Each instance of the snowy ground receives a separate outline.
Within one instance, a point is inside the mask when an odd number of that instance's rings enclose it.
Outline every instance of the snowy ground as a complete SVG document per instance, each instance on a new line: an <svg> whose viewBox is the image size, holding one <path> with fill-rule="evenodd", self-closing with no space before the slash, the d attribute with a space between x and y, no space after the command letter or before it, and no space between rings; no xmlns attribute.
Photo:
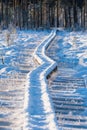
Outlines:
<svg viewBox="0 0 87 130"><path fill-rule="evenodd" d="M5 73L6 73L7 70L7 73L10 73L10 71L17 71L22 72L22 64L26 64L22 62L29 62L29 66L30 65L34 64L32 63L33 61L31 63L32 51L33 53L37 45L43 41L44 37L44 36L48 35L48 32L41 32L37 31L39 32L33 31L19 31L15 34L11 34L10 38L9 45L8 44L6 36L6 31L3 31L0 35L0 66L1 72L0 70L0 75ZM27 52L28 50L29 60L28 59L24 59L23 56L27 56ZM24 54L21 53L24 52ZM3 62L2 60L3 57ZM21 67L20 65L21 63Z"/></svg>
<svg viewBox="0 0 87 130"><path fill-rule="evenodd" d="M61 45L61 49L63 46L62 53L61 57L66 57L62 59L69 60L67 61L73 63L73 67L77 72L76 71L76 76L81 77L86 77L87 75L87 32L73 32L69 33L66 33L63 39L62 44L60 43L58 44L60 48ZM58 40L60 39L61 42L61 38L58 39Z"/></svg>
<svg viewBox="0 0 87 130"><path fill-rule="evenodd" d="M58 123L59 127L63 130L77 130L81 129L82 130L87 129L87 32L70 32L62 30L57 32L57 36L56 37L49 47L46 54L56 61L58 66L57 71L57 72L52 74L50 79L49 80L49 89L51 96L52 97L55 110L58 121Z"/></svg>
<svg viewBox="0 0 87 130"><path fill-rule="evenodd" d="M16 35L13 32L10 36L10 40L11 41L7 42L8 38L7 31L0 32L0 129L3 130L47 130L45 129L51 130L56 129L54 121L51 125L51 119L54 119L54 115L51 106L49 98L46 84L43 77L46 70L46 66L49 67L51 61L44 55L44 51L41 45L42 53L40 52L41 50L39 49L39 55L43 63L40 67L40 63L37 63L33 57L33 54L38 44L42 42L48 35L50 31L43 31L45 32L37 31L17 31ZM77 118L76 123L81 124L85 124L84 128L87 129L87 91L87 41L86 43L87 33L85 32L68 32L62 30L57 33L57 36L48 49L48 55L56 61L58 65L58 69L57 73L53 75L52 80L50 80L50 87L51 89L51 83L55 83L58 85L53 84L54 90L50 89L52 98L58 98L58 100L53 101L60 104L54 107L61 109L62 113L57 111L57 118L59 118L58 124L62 130L73 130L68 127L69 123L72 126L73 121ZM25 112L27 105L30 109ZM75 127L75 130L79 129L81 127ZM71 118L70 123L67 117ZM32 75L35 78L31 79ZM65 105L69 103L68 107ZM30 100L26 97L29 96ZM66 80L67 82L69 84L66 84ZM30 101L28 105L28 100ZM69 113L66 115L67 111ZM79 118L77 117L79 113ZM84 115L84 120L82 119ZM61 127L61 123L62 125L64 127ZM62 102L61 104L60 97ZM30 71L30 76L29 74ZM79 82L80 79L80 84Z"/></svg>
<svg viewBox="0 0 87 130"><path fill-rule="evenodd" d="M36 47L48 36L49 32L50 31L17 31L16 33L12 33L10 36L10 38L9 42L7 42L8 38L7 35L7 31L4 31L0 33L0 130L24 130L24 126L26 126L26 124L25 124L27 121L26 116L27 116L25 112L26 104L25 98L26 96L26 92L28 85L28 81L27 76L29 73L31 71L36 67L38 66L38 63L34 60L33 55L34 52Z"/></svg>

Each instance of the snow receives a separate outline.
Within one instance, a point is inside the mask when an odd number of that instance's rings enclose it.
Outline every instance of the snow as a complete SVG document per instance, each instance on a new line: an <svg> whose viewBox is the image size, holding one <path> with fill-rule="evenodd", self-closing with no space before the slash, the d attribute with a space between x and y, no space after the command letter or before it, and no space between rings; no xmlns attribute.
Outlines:
<svg viewBox="0 0 87 130"><path fill-rule="evenodd" d="M33 31L19 31L15 34L13 34L17 36L16 40L14 37L14 40L12 44L8 46L5 41L6 41L5 35L6 31L3 31L0 35L0 42L1 42L0 46L1 44L0 49L0 62L1 68L5 67L6 65L7 69L8 69L10 65L10 69L12 67L14 69L18 69L14 67L16 66L17 68L18 62L21 62L20 60L21 58L23 59L23 55L22 56L21 51L25 49L26 50L28 48L30 48L30 52L31 50L33 51L36 47L43 39L43 38L46 34L47 36L49 32L45 31L47 32L41 32L37 31L39 32ZM5 64L2 64L2 57L4 60ZM39 34L39 33L41 33L40 37ZM19 61L17 61L18 59ZM23 61L22 59L22 61L23 63Z"/></svg>
<svg viewBox="0 0 87 130"><path fill-rule="evenodd" d="M78 61L78 64L75 68L76 71L78 71L78 76L80 77L84 77L84 76L87 72L87 34L86 30L85 32L79 31L81 32L72 32L64 31L60 31L58 35L59 39L58 40L59 44L58 45L61 49L62 47L62 52L58 52L60 53L57 52L57 55L61 56L63 61L64 58L63 57L67 57L64 59L69 60L67 61L71 60L71 62L75 62L76 64Z"/></svg>
<svg viewBox="0 0 87 130"><path fill-rule="evenodd" d="M87 121L86 119L83 123L82 121L85 117L87 120L87 66L86 62L87 58L87 32L73 32L75 31L72 32L64 30L61 30L57 32L57 36L48 48L46 54L55 61L57 62L57 72L54 73L54 75L51 75L48 81L50 94L53 100L55 108L57 119L58 119L59 127L61 127L61 129L72 129L72 130L81 128L84 129L84 128L87 129ZM81 100L82 101L81 103L79 102L78 104L77 100ZM75 121L74 118L75 120L78 116L78 121ZM83 109L80 113L79 109L80 110ZM80 116L82 120L79 119ZM71 120L72 118L72 122Z"/></svg>
<svg viewBox="0 0 87 130"><path fill-rule="evenodd" d="M2 68L0 71L0 75L7 70L5 69L7 68Z"/></svg>
<svg viewBox="0 0 87 130"><path fill-rule="evenodd" d="M25 109L28 103L28 89L29 81L28 77L30 72L38 66L38 63L34 60L33 55L35 48L48 36L50 31L35 31L29 30L31 31L17 31L16 37L10 45L7 44L6 41L4 33L5 33L4 30L0 36L0 43L1 41L0 48L0 112L1 110L0 118L2 122L1 126L0 124L0 129L10 129L19 130L24 129L26 130L27 128L25 127L28 119L29 117L27 119L28 114L26 113ZM3 64L2 59L3 57L4 62ZM30 129L29 126L28 129Z"/></svg>
<svg viewBox="0 0 87 130"><path fill-rule="evenodd" d="M58 37L57 42L58 40L58 44L53 46L56 46L56 51L51 53L55 56L54 61L45 55L45 51L49 45L49 44L56 34L56 31L54 30L50 33L51 32L46 30L44 31L32 31L34 30L26 31L18 31L14 33L11 34L10 44L7 43L6 36L7 32L6 31L2 31L0 35L0 112L1 110L0 119L2 120L2 124L0 127L0 129L23 130L59 130L57 122L55 116L54 110L50 96L47 84L46 76L58 65L55 61L55 58L58 62L69 62L71 67L74 69L68 69L69 73L70 72L68 76L70 76L76 78L83 78L85 83L85 88L71 91L68 93L64 92L62 93L67 94L67 95L71 93L73 96L76 92L78 96L86 98L87 92L86 87L87 89L87 36L87 32L71 32L65 31L60 29L57 35ZM66 73L67 74L67 70L63 70L62 71L62 67L60 70L62 74ZM4 62L3 64L2 59L2 57ZM86 104L86 99L85 101ZM7 125L6 123L7 120Z"/></svg>
<svg viewBox="0 0 87 130"><path fill-rule="evenodd" d="M37 48L35 51L34 56L37 61L41 65L38 67L29 74L29 82L28 95L29 97L27 106L28 120L28 127L31 130L46 130L44 129L50 130L54 130L52 129L58 130L57 124L54 112L48 91L47 86L46 80L46 76L50 73L50 71L56 67L56 63L49 58L45 55L45 50L48 45L50 42L55 36L55 31L53 31Z"/></svg>

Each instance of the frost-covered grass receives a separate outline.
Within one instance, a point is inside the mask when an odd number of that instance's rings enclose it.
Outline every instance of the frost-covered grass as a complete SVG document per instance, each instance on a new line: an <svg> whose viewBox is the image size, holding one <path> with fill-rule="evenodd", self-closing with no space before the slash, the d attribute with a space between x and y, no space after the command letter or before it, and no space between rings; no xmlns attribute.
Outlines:
<svg viewBox="0 0 87 130"><path fill-rule="evenodd" d="M49 81L49 89L51 96L53 100L55 110L58 121L59 126L62 130L66 130L71 129L69 130L87 129L87 34L86 30L85 32L79 31L81 32L70 32L65 30L61 30L57 32L57 36L49 47L47 51L47 55L49 56L57 62L58 68L56 72L52 74L48 81Z"/></svg>
<svg viewBox="0 0 87 130"><path fill-rule="evenodd" d="M74 76L86 78L87 76L87 32L68 32L64 31L62 34L60 33L57 35L59 36L58 41L58 45L61 50L62 51L57 52L57 55L60 57L62 57L61 60L65 60L65 62L70 62L70 64L72 64L73 69L77 71L75 75Z"/></svg>
<svg viewBox="0 0 87 130"><path fill-rule="evenodd" d="M33 62L31 58L36 47L44 38L44 36L47 36L49 32L45 31L41 32L42 31L17 31L17 33L15 34L9 34L11 35L10 38L9 43L10 41L9 45L8 45L6 37L6 33L7 33L6 31L2 31L2 33L0 35L0 67L2 71L2 74L4 69L6 74L6 70L8 74L11 70L17 71L21 71L21 65L18 64L26 64L24 63L29 62L30 65L34 63ZM25 59L22 57L26 55L28 55L28 59ZM13 40L12 38L13 36Z"/></svg>
<svg viewBox="0 0 87 130"><path fill-rule="evenodd" d="M25 109L26 103L28 101L25 101L26 93L28 93L27 89L28 85L28 80L27 76L31 70L32 71L36 67L38 66L38 63L34 60L33 55L34 51L39 44L48 36L49 32L50 31L34 31L30 30L32 31L17 31L16 34L10 34L10 36L8 40L6 33L6 31L2 31L0 35L0 129L20 130L24 129L25 123L27 122ZM7 41L9 40L9 42Z"/></svg>
<svg viewBox="0 0 87 130"><path fill-rule="evenodd" d="M53 42L52 46L49 46L49 53L48 55L55 60L58 64L58 69L61 71L57 72L62 75L64 73L65 76L66 74L67 78L69 76L71 78L81 78L83 79L85 83L85 87L87 87L87 34L86 30L85 32L79 31L81 32L69 32L65 30L66 31L59 31L57 32L57 36L54 43ZM63 67L64 71L63 73L63 71L62 69ZM68 71L69 69L69 73Z"/></svg>
<svg viewBox="0 0 87 130"><path fill-rule="evenodd" d="M40 55L42 65L43 66L38 66L38 63L34 60L33 55L35 50L39 43L40 43L48 36L49 32L50 31L34 31L30 30L32 31L18 31L15 33L13 33L9 36L6 31L1 32L0 37L0 113L1 111L0 118L1 122L0 127L0 129L9 129L20 130L24 129L25 126L27 126L26 130L29 128L33 130L44 129L49 128L47 129L52 129L55 125L52 121L52 128L51 125L51 121L54 117L52 116L55 114L51 113L52 117L50 118L51 107L46 84L45 85L44 79L45 73L43 77L42 76L47 65L49 67L51 60L48 61L46 56L43 57L44 52L44 48L41 53L40 51L36 53ZM72 96L74 102L74 95L77 99L78 97L84 100L84 108L87 104L86 96L87 94L87 44L86 40L87 34L86 32L71 32L63 31L63 30L58 32L56 40L51 48L52 50L49 51L49 55L58 63L58 74L60 79L63 79L60 77L64 75L67 80L72 79L73 81L68 83L68 87L66 83L65 85L66 87L66 91L64 91L58 90L62 92L61 93L54 91L53 96L57 94L57 98L58 96L60 97L65 95L68 98ZM77 81L73 79L85 79L84 80L85 84L83 88L79 87ZM81 114L85 116L87 115L87 111L85 110L86 111ZM73 115L72 111L69 112L70 116ZM53 77L59 80L57 76L54 75ZM27 105L29 109L25 111ZM74 85L77 85L76 88L74 88ZM35 71L32 73L33 68ZM30 75L28 75L30 71L31 71ZM31 78L33 75L33 79ZM76 83L73 83L74 80L75 82ZM60 85L62 86L62 82ZM25 124L28 123L29 121L29 124Z"/></svg>

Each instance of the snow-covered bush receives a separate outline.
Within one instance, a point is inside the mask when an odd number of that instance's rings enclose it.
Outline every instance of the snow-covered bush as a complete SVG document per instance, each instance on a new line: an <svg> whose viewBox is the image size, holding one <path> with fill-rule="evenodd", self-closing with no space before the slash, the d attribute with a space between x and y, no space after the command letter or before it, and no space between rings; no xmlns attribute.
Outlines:
<svg viewBox="0 0 87 130"><path fill-rule="evenodd" d="M14 44L15 39L17 38L17 34L16 27L12 24L10 22L8 29L4 31L5 38L6 42L6 45L9 46L13 44Z"/></svg>
<svg viewBox="0 0 87 130"><path fill-rule="evenodd" d="M6 32L5 37L6 39L6 43L8 47L10 44L10 33L7 29Z"/></svg>
<svg viewBox="0 0 87 130"><path fill-rule="evenodd" d="M11 22L8 27L8 29L3 30L2 25L1 23L0 28L0 40L1 38L0 43L0 48L3 48L0 50L0 62L2 64L4 64L4 60L5 56L4 58L5 54L5 50L4 52L2 51L1 50L3 50L7 47L8 47L13 44L14 44L16 39L17 39L17 33L16 28Z"/></svg>

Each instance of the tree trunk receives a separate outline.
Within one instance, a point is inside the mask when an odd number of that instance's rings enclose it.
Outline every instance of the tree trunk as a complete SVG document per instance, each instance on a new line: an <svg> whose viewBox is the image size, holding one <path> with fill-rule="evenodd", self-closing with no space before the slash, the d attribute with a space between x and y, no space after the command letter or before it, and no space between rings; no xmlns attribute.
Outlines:
<svg viewBox="0 0 87 130"><path fill-rule="evenodd" d="M49 5L50 4L46 3L46 27L49 28L50 27L50 23L49 18L50 17L49 10Z"/></svg>
<svg viewBox="0 0 87 130"><path fill-rule="evenodd" d="M78 21L77 18L77 5L76 0L73 0L73 8L74 20L74 25L75 29Z"/></svg>
<svg viewBox="0 0 87 130"><path fill-rule="evenodd" d="M59 27L59 0L57 0L57 27Z"/></svg>
<svg viewBox="0 0 87 130"><path fill-rule="evenodd" d="M64 27L66 28L68 25L68 21L67 12L67 8L65 6L64 10L65 16L65 22Z"/></svg>
<svg viewBox="0 0 87 130"><path fill-rule="evenodd" d="M1 24L3 21L3 0L1 0Z"/></svg>
<svg viewBox="0 0 87 130"><path fill-rule="evenodd" d="M82 7L81 9L81 27L83 27L83 23L82 14L83 10L82 12Z"/></svg>
<svg viewBox="0 0 87 130"><path fill-rule="evenodd" d="M42 25L42 0L40 0L40 28Z"/></svg>
<svg viewBox="0 0 87 130"><path fill-rule="evenodd" d="M33 26L35 29L36 22L35 18L36 12L35 6L35 2L33 0Z"/></svg>
<svg viewBox="0 0 87 130"><path fill-rule="evenodd" d="M39 2L37 5L37 28L39 28Z"/></svg>
<svg viewBox="0 0 87 130"><path fill-rule="evenodd" d="M69 27L71 27L71 9L72 8L68 7L69 19Z"/></svg>
<svg viewBox="0 0 87 130"><path fill-rule="evenodd" d="M85 15L86 11L85 6L86 2L85 4L85 0L84 1L84 30L85 28Z"/></svg>
<svg viewBox="0 0 87 130"><path fill-rule="evenodd" d="M5 19L6 27L8 27L8 19L9 21L8 14L8 1L6 0L5 3Z"/></svg>
<svg viewBox="0 0 87 130"><path fill-rule="evenodd" d="M87 27L87 0L85 0L85 30Z"/></svg>

